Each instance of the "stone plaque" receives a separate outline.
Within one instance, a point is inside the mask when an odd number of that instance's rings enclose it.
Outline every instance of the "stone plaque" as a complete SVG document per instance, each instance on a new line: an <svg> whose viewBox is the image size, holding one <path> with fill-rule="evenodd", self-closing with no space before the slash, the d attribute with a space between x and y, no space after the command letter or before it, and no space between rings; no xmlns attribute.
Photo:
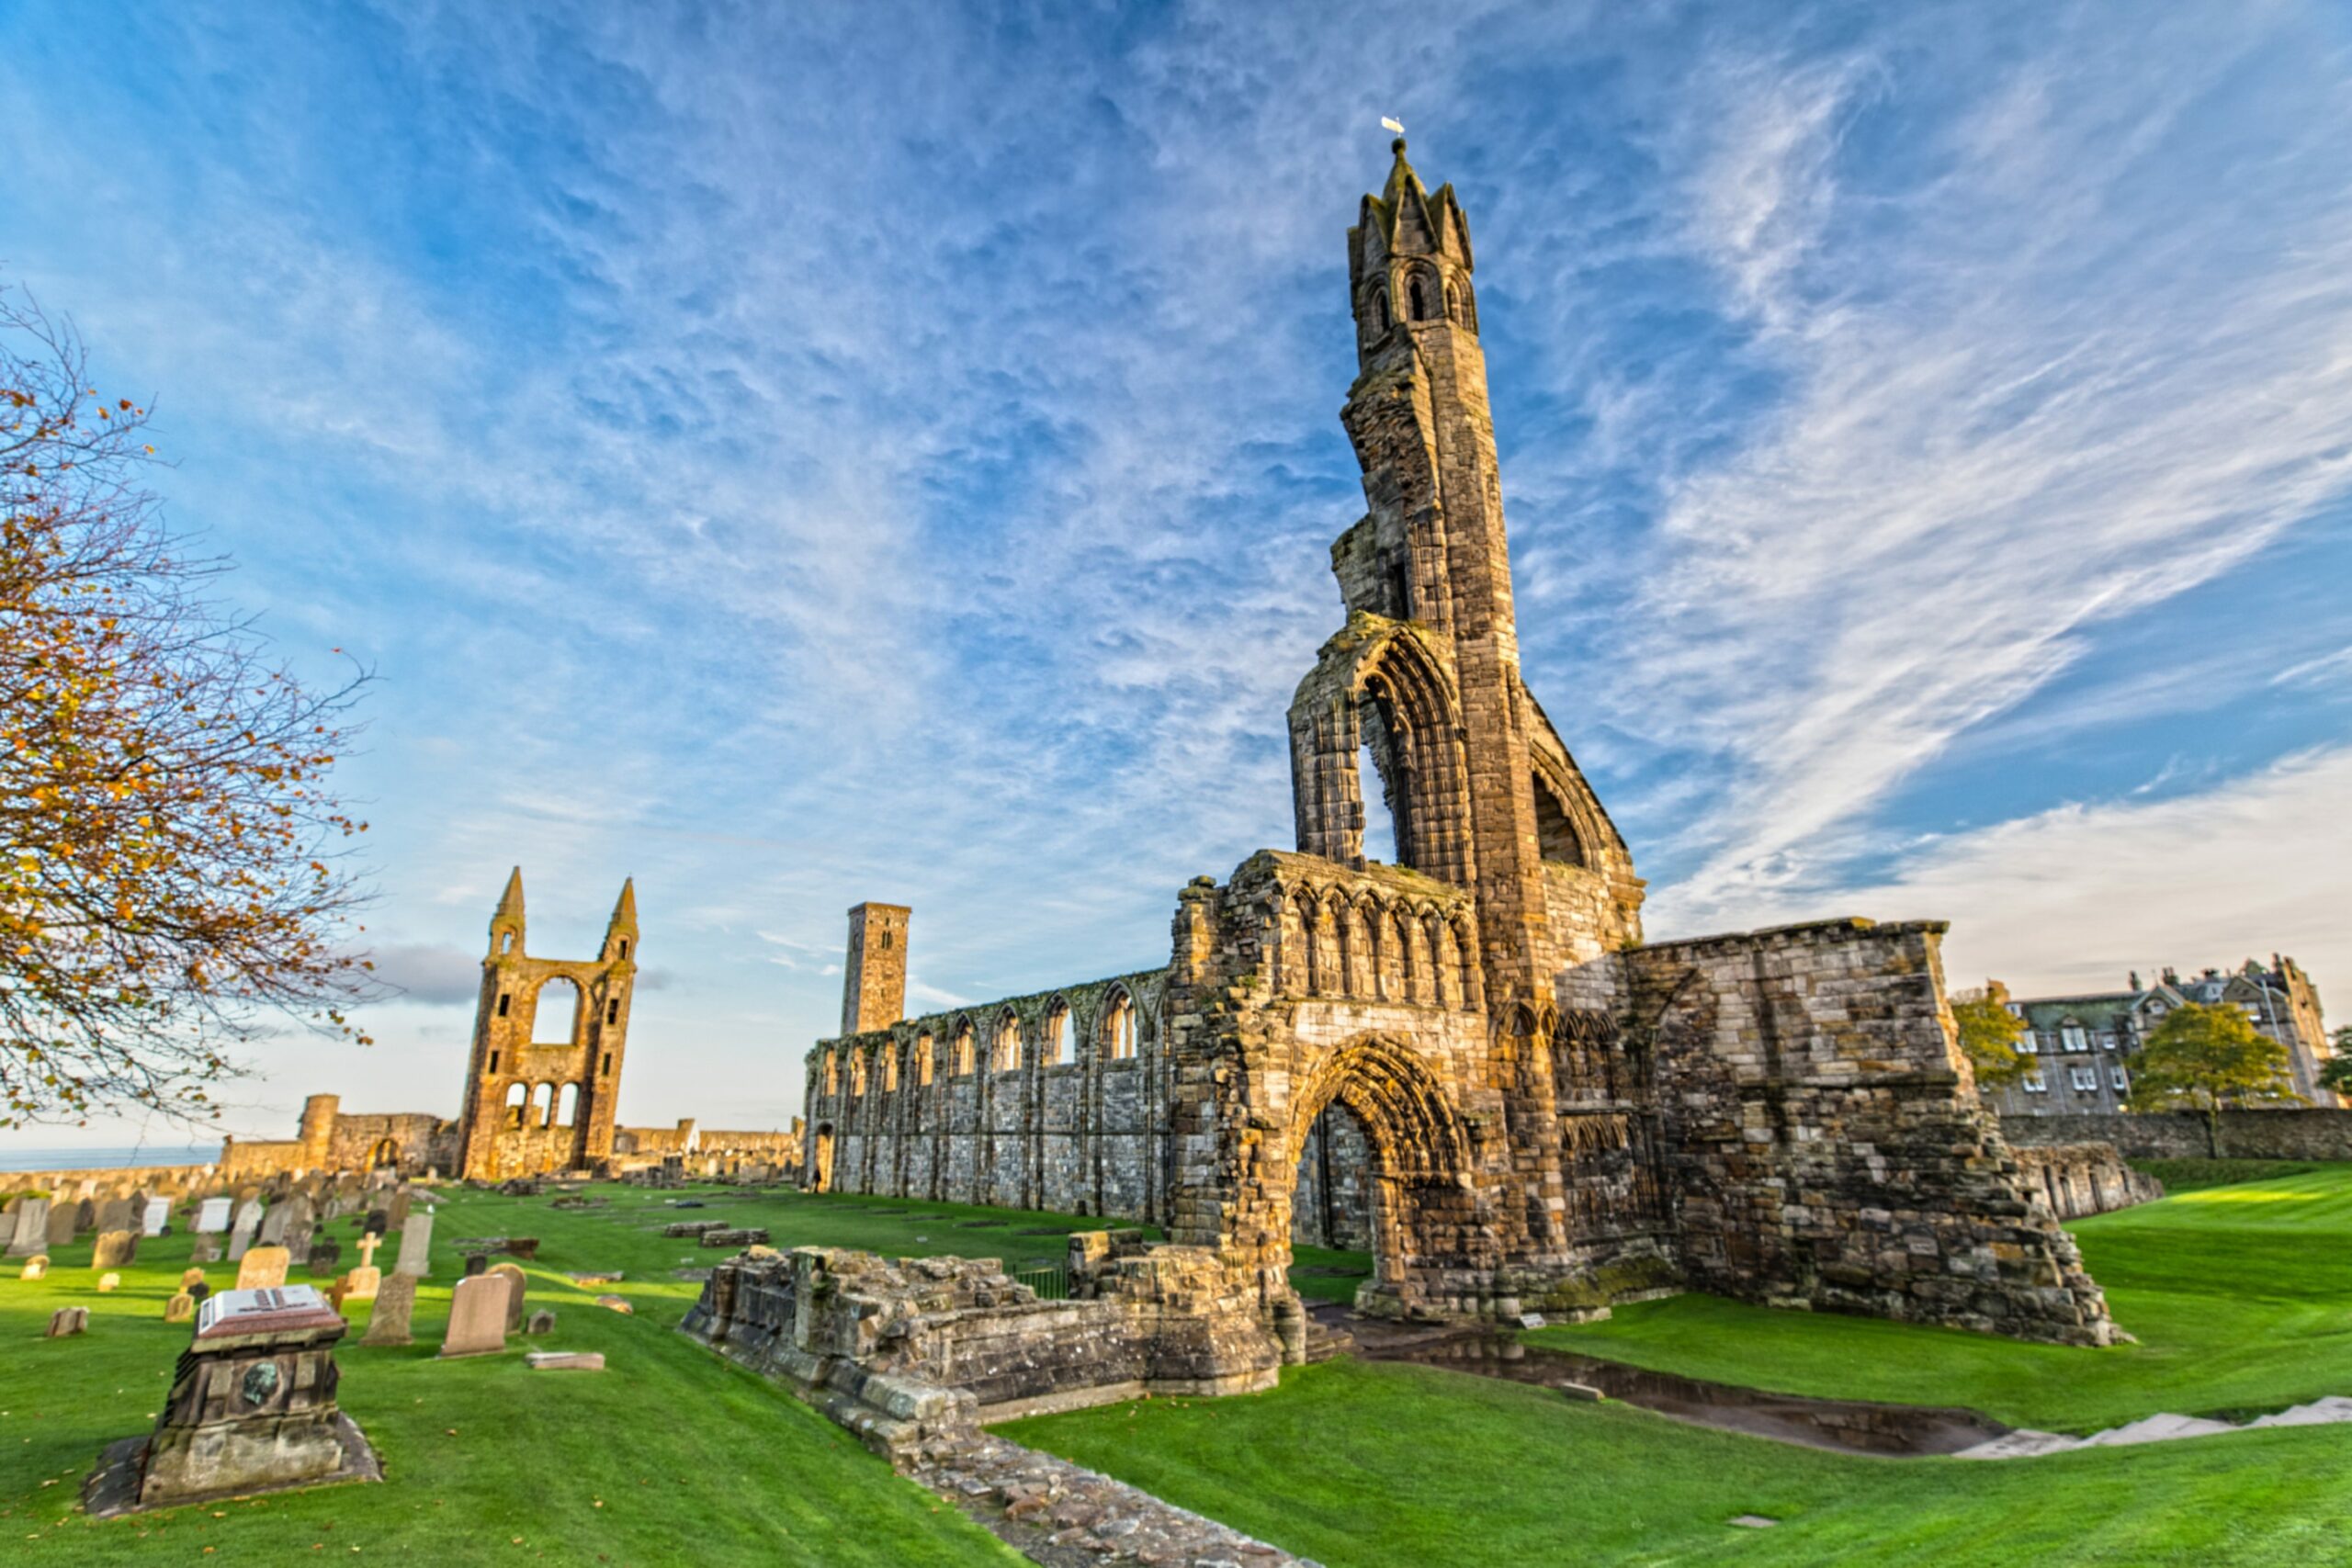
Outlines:
<svg viewBox="0 0 2352 1568"><path fill-rule="evenodd" d="M53 1312L45 1334L46 1337L61 1337L78 1335L85 1331L88 1315L87 1307L60 1307Z"/></svg>
<svg viewBox="0 0 2352 1568"><path fill-rule="evenodd" d="M374 1298L372 1314L360 1343L363 1347L404 1346L412 1342L411 1325L417 1282L413 1276L397 1273L383 1280Z"/></svg>
<svg viewBox="0 0 2352 1568"><path fill-rule="evenodd" d="M224 1195L202 1199L193 1228L198 1234L215 1234L227 1231L231 1225L232 1201Z"/></svg>
<svg viewBox="0 0 2352 1568"><path fill-rule="evenodd" d="M346 1301L371 1301L377 1299L381 1290L381 1270L371 1265L360 1265L351 1269L344 1278L342 1284Z"/></svg>
<svg viewBox="0 0 2352 1568"><path fill-rule="evenodd" d="M141 1233L148 1236L159 1236L168 1233L171 1210L169 1199L155 1197L147 1199L143 1206L141 1221Z"/></svg>
<svg viewBox="0 0 2352 1568"><path fill-rule="evenodd" d="M284 1247L258 1246L249 1249L241 1261L236 1288L233 1292L223 1292L221 1299L233 1295L284 1287L291 1256Z"/></svg>
<svg viewBox="0 0 2352 1568"><path fill-rule="evenodd" d="M512 1286L505 1275L485 1274L461 1279L454 1291L448 1325L440 1356L447 1359L503 1351L507 1319L507 1298Z"/></svg>
<svg viewBox="0 0 2352 1568"><path fill-rule="evenodd" d="M128 1229L115 1229L101 1233L95 1243L91 1268L99 1269L114 1269L135 1261L138 1235Z"/></svg>

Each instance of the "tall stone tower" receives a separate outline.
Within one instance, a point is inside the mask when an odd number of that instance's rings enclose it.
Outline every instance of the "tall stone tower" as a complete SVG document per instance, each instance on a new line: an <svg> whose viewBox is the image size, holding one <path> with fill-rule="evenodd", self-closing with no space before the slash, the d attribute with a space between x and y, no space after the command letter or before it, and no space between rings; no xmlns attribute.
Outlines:
<svg viewBox="0 0 2352 1568"><path fill-rule="evenodd" d="M624 882L598 955L594 961L549 960L526 954L524 884L516 866L491 921L462 1116L458 1174L470 1179L494 1179L587 1168L610 1156L637 961L639 931L632 880Z"/></svg>
<svg viewBox="0 0 2352 1568"><path fill-rule="evenodd" d="M849 930L844 963L844 987L841 1034L845 1037L894 1025L904 1018L907 964L907 940L910 908L868 901L849 909Z"/></svg>
<svg viewBox="0 0 2352 1568"><path fill-rule="evenodd" d="M1365 197L1349 239L1351 288L1360 371L1341 416L1361 464L1368 513L1337 540L1331 556L1350 619L1301 686L1290 714L1299 850L1351 865L1364 865L1361 750L1368 750L1388 806L1403 864L1474 892L1486 1004L1498 1016L1519 1002L1540 1017L1559 967L1638 940L1641 886L1623 842L1521 677L1512 585L1466 219L1450 184L1430 195L1408 161L1402 138L1383 193Z"/></svg>

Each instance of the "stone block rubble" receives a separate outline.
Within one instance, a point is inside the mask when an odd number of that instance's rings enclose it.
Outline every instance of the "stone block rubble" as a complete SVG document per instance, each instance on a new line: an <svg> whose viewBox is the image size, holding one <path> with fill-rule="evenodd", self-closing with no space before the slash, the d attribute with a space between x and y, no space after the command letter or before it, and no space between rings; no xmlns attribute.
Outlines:
<svg viewBox="0 0 2352 1568"><path fill-rule="evenodd" d="M2082 1438L2019 1427L2002 1437L1960 1452L1956 1458L1984 1460L2030 1458L2088 1448L2116 1447L2227 1434L2269 1427L2313 1426L2352 1422L2352 1397L2327 1396L2238 1425L2164 1412Z"/></svg>

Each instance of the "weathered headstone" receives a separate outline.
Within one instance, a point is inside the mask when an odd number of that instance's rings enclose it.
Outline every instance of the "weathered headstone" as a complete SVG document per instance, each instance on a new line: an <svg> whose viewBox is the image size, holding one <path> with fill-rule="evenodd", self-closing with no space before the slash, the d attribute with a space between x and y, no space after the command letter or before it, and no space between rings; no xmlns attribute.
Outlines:
<svg viewBox="0 0 2352 1568"><path fill-rule="evenodd" d="M201 1268L192 1267L183 1271L180 1280L180 1285L183 1289L205 1280L205 1272Z"/></svg>
<svg viewBox="0 0 2352 1568"><path fill-rule="evenodd" d="M133 1222L132 1207L128 1198L111 1197L97 1205L93 1227L102 1232L130 1229Z"/></svg>
<svg viewBox="0 0 2352 1568"><path fill-rule="evenodd" d="M96 1227L97 1208L95 1201L86 1190L89 1185L86 1181L84 1185L85 1190L75 1205L77 1232L88 1232Z"/></svg>
<svg viewBox="0 0 2352 1568"><path fill-rule="evenodd" d="M101 1275L96 1285L96 1291L100 1293L110 1293L120 1287L120 1276L119 1272L109 1271Z"/></svg>
<svg viewBox="0 0 2352 1568"><path fill-rule="evenodd" d="M227 1255L229 1261L240 1260L254 1243L266 1213L258 1198L249 1197L241 1201L235 1212Z"/></svg>
<svg viewBox="0 0 2352 1568"><path fill-rule="evenodd" d="M520 1328L524 1319L527 1281L523 1270L512 1263L502 1263L488 1269L487 1273L505 1276L510 1281L505 1325L506 1331L512 1333Z"/></svg>
<svg viewBox="0 0 2352 1568"><path fill-rule="evenodd" d="M390 1226L390 1216L388 1209L376 1209L368 1212L362 1227L364 1233L379 1236L389 1234Z"/></svg>
<svg viewBox="0 0 2352 1568"><path fill-rule="evenodd" d="M341 1247L339 1243L331 1237L321 1237L311 1244L306 1255L306 1265L310 1272L315 1276L334 1272L340 1260Z"/></svg>
<svg viewBox="0 0 2352 1568"><path fill-rule="evenodd" d="M211 1263L221 1260L223 1251L220 1235L202 1235L194 1239L191 1254L191 1262L198 1264Z"/></svg>
<svg viewBox="0 0 2352 1568"><path fill-rule="evenodd" d="M199 1304L212 1293L212 1288L208 1282L200 1281L187 1287L188 1292Z"/></svg>
<svg viewBox="0 0 2352 1568"><path fill-rule="evenodd" d="M316 1234L316 1227L313 1224L296 1220L288 1223L280 1244L294 1255L306 1256Z"/></svg>
<svg viewBox="0 0 2352 1568"><path fill-rule="evenodd" d="M51 1248L71 1245L80 1233L78 1203L69 1201L52 1201L47 1231L47 1242Z"/></svg>
<svg viewBox="0 0 2352 1568"><path fill-rule="evenodd" d="M487 1274L460 1279L453 1293L449 1320L440 1357L452 1358L503 1351L507 1319L506 1301L513 1285L506 1276Z"/></svg>
<svg viewBox="0 0 2352 1568"><path fill-rule="evenodd" d="M415 1277L396 1272L383 1281L374 1299L373 1309L367 1330L360 1342L362 1346L404 1346L412 1343L411 1325L417 1283Z"/></svg>
<svg viewBox="0 0 2352 1568"><path fill-rule="evenodd" d="M535 1337L551 1333L556 1325L556 1314L552 1310L541 1309L531 1314L526 1323L525 1331L527 1335Z"/></svg>
<svg viewBox="0 0 2352 1568"><path fill-rule="evenodd" d="M53 1312L45 1334L45 1337L63 1337L81 1334L86 1330L89 1311L85 1306L60 1307Z"/></svg>
<svg viewBox="0 0 2352 1568"><path fill-rule="evenodd" d="M49 1256L45 1254L36 1254L26 1261L18 1278L24 1280L37 1280L45 1277L51 1262Z"/></svg>
<svg viewBox="0 0 2352 1568"><path fill-rule="evenodd" d="M171 1208L169 1199L152 1196L144 1201L141 1213L141 1234L151 1237L168 1235Z"/></svg>
<svg viewBox="0 0 2352 1568"><path fill-rule="evenodd" d="M390 1228L398 1228L404 1224L410 1213L413 1199L410 1189L404 1186L395 1192L387 1212Z"/></svg>
<svg viewBox="0 0 2352 1568"><path fill-rule="evenodd" d="M225 1232L231 1225L232 1201L227 1196L215 1196L202 1199L193 1228L199 1235Z"/></svg>
<svg viewBox="0 0 2352 1568"><path fill-rule="evenodd" d="M28 1257L47 1247L51 1201L45 1197L29 1197L21 1200L13 1216L13 1228L6 1253L10 1257Z"/></svg>
<svg viewBox="0 0 2352 1568"><path fill-rule="evenodd" d="M464 1267L464 1274L468 1277L477 1277L486 1272L489 1265L488 1255L481 1253L473 1253L467 1256Z"/></svg>
<svg viewBox="0 0 2352 1568"><path fill-rule="evenodd" d="M605 1368L603 1353L573 1351L530 1351L526 1353L526 1369L532 1371L602 1371Z"/></svg>
<svg viewBox="0 0 2352 1568"><path fill-rule="evenodd" d="M348 1300L373 1300L379 1293L381 1282L381 1271L373 1262L373 1255L380 1245L380 1237L373 1234L364 1235L358 1246L362 1259L361 1264L349 1271L344 1281Z"/></svg>
<svg viewBox="0 0 2352 1568"><path fill-rule="evenodd" d="M154 1507L326 1479L346 1472L347 1445L359 1439L337 1408L334 1345L347 1330L342 1319L308 1286L222 1292L203 1303L192 1341L181 1356L171 1393L138 1462L135 1499L123 1506Z"/></svg>
<svg viewBox="0 0 2352 1568"><path fill-rule="evenodd" d="M240 1292L273 1289L284 1286L291 1255L283 1247L258 1246L250 1249L241 1260L236 1290Z"/></svg>
<svg viewBox="0 0 2352 1568"><path fill-rule="evenodd" d="M196 1299L185 1289L170 1297L166 1304L164 1317L165 1323L177 1323L188 1321L193 1318L196 1309Z"/></svg>
<svg viewBox="0 0 2352 1568"><path fill-rule="evenodd" d="M401 1228L401 1240L396 1265L396 1273L415 1277L424 1277L430 1274L429 1256L434 1222L434 1212L429 1209L413 1210L406 1216Z"/></svg>
<svg viewBox="0 0 2352 1568"><path fill-rule="evenodd" d="M633 1304L626 1298L617 1295L606 1294L596 1297L596 1304L625 1315L633 1315Z"/></svg>
<svg viewBox="0 0 2352 1568"><path fill-rule="evenodd" d="M97 1269L117 1268L135 1261L138 1237L136 1233L127 1229L114 1229L101 1233L95 1243L91 1268Z"/></svg>

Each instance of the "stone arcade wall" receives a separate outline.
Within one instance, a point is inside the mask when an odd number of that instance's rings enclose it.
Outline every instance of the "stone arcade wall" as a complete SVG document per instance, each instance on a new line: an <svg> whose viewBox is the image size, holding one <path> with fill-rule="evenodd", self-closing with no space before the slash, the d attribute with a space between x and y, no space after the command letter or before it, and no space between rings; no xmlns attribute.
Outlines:
<svg viewBox="0 0 2352 1568"><path fill-rule="evenodd" d="M1680 1262L1690 1282L1709 1292L1775 1304L1846 1311L2074 1343L2108 1344L2115 1332L2100 1292L1976 1097L1943 999L1938 921L1880 925L1851 919L1647 947L1623 955L1629 1049L1654 1061L1666 1181L1674 1193Z"/></svg>
<svg viewBox="0 0 2352 1568"><path fill-rule="evenodd" d="M341 1111L338 1095L311 1095L305 1100L298 1138L291 1140L224 1140L220 1164L223 1174L247 1179L319 1170L365 1170L384 1163L410 1175L430 1168L453 1169L458 1151L458 1127L454 1122L427 1113L347 1114Z"/></svg>
<svg viewBox="0 0 2352 1568"><path fill-rule="evenodd" d="M2060 1220L2070 1220L2152 1201L2165 1195L2161 1183L2126 1165L2112 1144L2092 1143L2059 1145L2018 1146L2013 1151L2025 1176Z"/></svg>
<svg viewBox="0 0 2352 1568"><path fill-rule="evenodd" d="M2098 1142L2113 1145L2126 1158L2203 1158L2209 1156L2207 1127L2202 1115L2185 1113L2061 1114L2004 1117L2001 1124L2005 1135L2018 1145L2056 1145ZM2229 1110L2220 1113L2219 1151L2221 1157L2296 1160L2352 1160L2352 1111L2317 1109Z"/></svg>
<svg viewBox="0 0 2352 1568"><path fill-rule="evenodd" d="M820 1042L808 1058L807 1150L811 1178L830 1190L1162 1221L1166 1212L1165 1142L1166 1066L1159 1013L1166 974L1155 969L912 1019L843 1040ZM1069 1047L1057 1049L1057 1020L1067 1015ZM1131 1010L1132 1027L1115 1040L1122 1008Z"/></svg>
<svg viewBox="0 0 2352 1568"><path fill-rule="evenodd" d="M1071 1237L1072 1300L1045 1303L1003 1273L997 1259L883 1258L829 1247L748 1253L718 1265L681 1328L733 1359L779 1380L878 1452L899 1462L946 1458L974 1442L983 1423L1154 1393L1208 1395L1262 1390L1274 1382L1281 1351L1263 1328L1254 1297L1238 1291L1213 1254L1093 1232Z"/></svg>

